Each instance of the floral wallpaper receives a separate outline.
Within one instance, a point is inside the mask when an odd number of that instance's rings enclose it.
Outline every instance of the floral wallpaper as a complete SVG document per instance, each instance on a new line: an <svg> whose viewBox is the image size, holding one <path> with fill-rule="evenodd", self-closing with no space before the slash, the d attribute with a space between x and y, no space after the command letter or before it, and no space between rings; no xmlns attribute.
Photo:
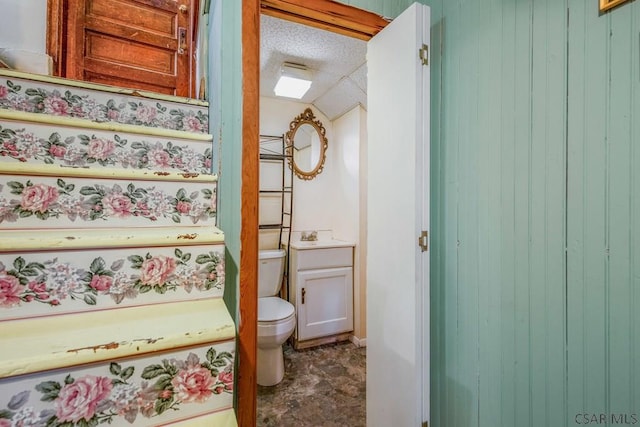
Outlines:
<svg viewBox="0 0 640 427"><path fill-rule="evenodd" d="M231 407L233 390L233 341L158 356L122 361L112 361L92 367L82 367L66 372L43 372L23 382L8 381L0 382L0 427L92 427L103 424L148 426L160 424Z"/></svg>
<svg viewBox="0 0 640 427"><path fill-rule="evenodd" d="M49 125L29 124L29 130L17 123L0 120L0 160L48 164L77 167L111 167L198 173L211 173L212 155L211 142L187 141L178 142L134 134L116 134L104 131L88 131L80 129L63 127L53 128Z"/></svg>
<svg viewBox="0 0 640 427"><path fill-rule="evenodd" d="M79 253L55 251L21 254L0 254L0 320L46 314L56 314L74 311L87 311L94 308L117 307L143 303L154 303L208 297L222 297L225 279L224 244L168 248L136 249L101 249Z"/></svg>
<svg viewBox="0 0 640 427"><path fill-rule="evenodd" d="M89 89L59 86L42 82L15 79L11 80L4 78L0 80L0 108L33 113L39 113L90 120L96 122L114 122L124 124L139 125L208 134L208 107L187 105L123 95L114 93L93 91Z"/></svg>
<svg viewBox="0 0 640 427"><path fill-rule="evenodd" d="M91 223L92 227L117 226L118 220L123 225L137 226L166 225L186 223L195 224L211 220L215 224L216 208L216 187L212 183L190 182L189 187L185 187L186 182L131 182L105 179L98 183L91 179L75 178L51 178L15 176L3 176L0 182L0 225L18 227L41 224L46 219L48 227L76 225L81 227L82 222Z"/></svg>

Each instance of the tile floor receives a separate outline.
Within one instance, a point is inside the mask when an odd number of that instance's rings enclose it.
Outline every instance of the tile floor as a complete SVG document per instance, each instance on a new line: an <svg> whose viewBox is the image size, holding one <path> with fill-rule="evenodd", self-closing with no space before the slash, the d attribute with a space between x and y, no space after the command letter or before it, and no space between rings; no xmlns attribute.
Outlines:
<svg viewBox="0 0 640 427"><path fill-rule="evenodd" d="M257 411L257 427L354 427L365 426L365 363L366 347L358 348L350 342L343 342L300 351L293 350L287 343L284 350L285 364L285 377L280 384L270 387L258 386Z"/></svg>

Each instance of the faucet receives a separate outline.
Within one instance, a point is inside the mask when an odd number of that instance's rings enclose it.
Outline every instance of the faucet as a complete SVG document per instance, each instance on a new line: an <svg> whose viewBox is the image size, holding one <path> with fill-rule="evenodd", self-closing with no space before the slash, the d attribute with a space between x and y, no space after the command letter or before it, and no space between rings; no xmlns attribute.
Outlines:
<svg viewBox="0 0 640 427"><path fill-rule="evenodd" d="M309 232L302 231L301 237L301 241L317 241L317 231L313 231Z"/></svg>

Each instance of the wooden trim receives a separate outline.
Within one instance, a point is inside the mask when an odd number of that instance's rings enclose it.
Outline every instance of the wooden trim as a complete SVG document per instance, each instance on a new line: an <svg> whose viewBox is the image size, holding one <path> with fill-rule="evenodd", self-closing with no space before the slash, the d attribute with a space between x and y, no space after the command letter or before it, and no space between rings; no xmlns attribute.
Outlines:
<svg viewBox="0 0 640 427"><path fill-rule="evenodd" d="M242 160L240 253L239 316L238 350L239 356L237 387L238 423L239 427L255 427L257 414L257 298L258 247L259 157L259 115L260 19L260 0L242 0L242 117Z"/></svg>
<svg viewBox="0 0 640 427"><path fill-rule="evenodd" d="M79 25L75 27L75 31L69 31L69 22L79 22L84 14L85 6L84 0L64 0L66 4L66 11L63 22L65 36L62 41L65 47L65 52L64 56L61 60L64 71L63 77L82 81L84 76L82 72L84 65L83 54L81 46L77 41L83 39L84 35L84 27Z"/></svg>
<svg viewBox="0 0 640 427"><path fill-rule="evenodd" d="M307 25L364 40L368 40L380 31L388 24L388 20L376 14L349 6L332 0L261 0L261 12L267 15Z"/></svg>
<svg viewBox="0 0 640 427"><path fill-rule="evenodd" d="M189 65L189 97L193 98L202 99L196 89L197 73L197 59L198 39L199 29L198 29L200 13L200 0L191 0L190 4L191 16L191 30L192 28L191 39L189 45L189 58L190 56Z"/></svg>
<svg viewBox="0 0 640 427"><path fill-rule="evenodd" d="M65 4L64 0L47 0L47 22L46 45L46 52L52 59L52 68L51 73L55 76L62 76L63 71L61 61L64 54L64 29L63 22L64 8Z"/></svg>

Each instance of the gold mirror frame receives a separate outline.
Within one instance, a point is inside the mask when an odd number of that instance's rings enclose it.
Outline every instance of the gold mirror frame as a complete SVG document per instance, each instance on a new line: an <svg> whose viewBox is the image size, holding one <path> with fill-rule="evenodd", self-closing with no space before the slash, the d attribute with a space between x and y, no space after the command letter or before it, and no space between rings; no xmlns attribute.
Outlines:
<svg viewBox="0 0 640 427"><path fill-rule="evenodd" d="M326 151L328 147L328 141L326 137L326 131L323 125L314 115L310 108L306 108L303 113L299 115L290 123L289 130L285 135L286 141L286 152L289 164L298 178L305 180L310 180L322 172L324 166L326 155ZM308 124L314 127L318 134L320 143L320 151L317 163L313 169L309 171L301 170L296 164L294 157L294 148L295 135L298 129L304 124Z"/></svg>

